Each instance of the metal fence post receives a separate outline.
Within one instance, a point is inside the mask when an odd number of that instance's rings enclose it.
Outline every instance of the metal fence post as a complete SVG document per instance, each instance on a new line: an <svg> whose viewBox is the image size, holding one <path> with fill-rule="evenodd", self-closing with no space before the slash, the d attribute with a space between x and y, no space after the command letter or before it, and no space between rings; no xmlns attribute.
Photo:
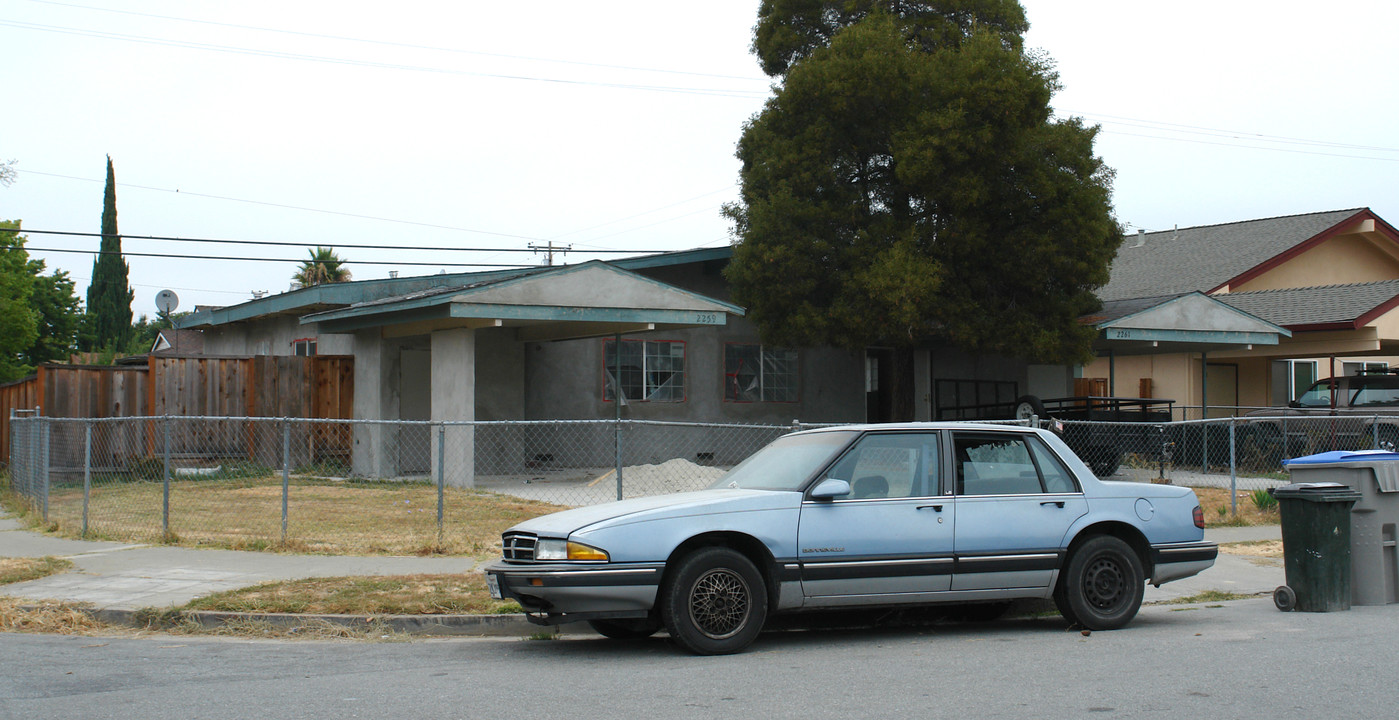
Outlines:
<svg viewBox="0 0 1399 720"><path fill-rule="evenodd" d="M1371 427L1372 441L1372 449L1380 449L1378 430L1378 415L1372 417Z"/></svg>
<svg viewBox="0 0 1399 720"><path fill-rule="evenodd" d="M163 463L163 494L162 517L162 531L164 541L168 542L170 538L169 516L171 474L170 439L170 430L171 416L167 415L163 417L163 449L162 453Z"/></svg>
<svg viewBox="0 0 1399 720"><path fill-rule="evenodd" d="M445 423L439 423L438 428L437 459L437 536L438 546L442 545L444 537L445 451Z"/></svg>
<svg viewBox="0 0 1399 720"><path fill-rule="evenodd" d="M282 448L283 452L282 477L281 510L281 540L284 545L287 541L288 525L290 450L290 430L291 424L288 419L283 418L282 423L283 429Z"/></svg>
<svg viewBox="0 0 1399 720"><path fill-rule="evenodd" d="M1236 461L1236 431L1235 420L1232 416L1229 420L1228 433L1230 452L1230 464L1231 514L1237 516L1237 484Z"/></svg>
<svg viewBox="0 0 1399 720"><path fill-rule="evenodd" d="M44 418L39 425L39 432L40 451L37 466L41 471L39 477L42 502L42 516L45 523L49 521L50 487L50 430L48 418Z"/></svg>
<svg viewBox="0 0 1399 720"><path fill-rule="evenodd" d="M89 529L89 509L91 485L91 458L92 424L89 420L85 425L84 460L83 498L82 511L82 537L86 539Z"/></svg>
<svg viewBox="0 0 1399 720"><path fill-rule="evenodd" d="M1210 426L1208 420L1202 416L1202 421L1200 426L1202 430L1201 445L1202 443L1201 470L1202 474L1209 474L1209 452Z"/></svg>
<svg viewBox="0 0 1399 720"><path fill-rule="evenodd" d="M1158 470L1158 479L1164 481L1165 479L1164 470L1166 462L1166 456L1167 452L1165 428L1164 425L1157 425L1156 430L1158 435L1159 441Z"/></svg>
<svg viewBox="0 0 1399 720"><path fill-rule="evenodd" d="M614 438L615 454L616 498L619 501L623 499L623 474L622 451L622 421L619 417L615 422Z"/></svg>

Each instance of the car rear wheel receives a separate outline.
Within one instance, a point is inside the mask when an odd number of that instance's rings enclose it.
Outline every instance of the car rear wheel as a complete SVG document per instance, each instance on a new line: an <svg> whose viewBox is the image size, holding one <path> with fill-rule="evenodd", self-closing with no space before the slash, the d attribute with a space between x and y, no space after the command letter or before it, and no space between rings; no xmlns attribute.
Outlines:
<svg viewBox="0 0 1399 720"><path fill-rule="evenodd" d="M657 632L662 625L659 621L648 618L639 618L637 619L602 620L587 621L591 628L599 634L610 639L623 640L632 640L648 638Z"/></svg>
<svg viewBox="0 0 1399 720"><path fill-rule="evenodd" d="M1056 603L1067 620L1092 630L1107 630L1119 628L1129 623L1139 610L1144 592L1144 574L1140 559L1126 542L1114 536L1098 535L1088 539L1073 552L1054 595Z"/></svg>
<svg viewBox="0 0 1399 720"><path fill-rule="evenodd" d="M767 591L761 574L748 558L729 548L713 547L698 550L681 559L666 584L662 602L662 618L671 637L684 648L701 655L729 654L742 650L758 636L766 619Z"/></svg>

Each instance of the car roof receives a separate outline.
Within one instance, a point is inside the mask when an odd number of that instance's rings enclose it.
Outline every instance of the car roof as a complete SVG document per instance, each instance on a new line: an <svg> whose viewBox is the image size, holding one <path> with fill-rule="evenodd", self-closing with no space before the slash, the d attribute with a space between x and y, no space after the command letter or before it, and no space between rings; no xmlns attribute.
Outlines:
<svg viewBox="0 0 1399 720"><path fill-rule="evenodd" d="M988 422L952 421L941 421L937 422L875 423L841 425L816 428L803 431L805 433L837 431L881 431L914 430L924 431L937 430L968 430L1014 431L1025 432L1033 429L1024 425Z"/></svg>

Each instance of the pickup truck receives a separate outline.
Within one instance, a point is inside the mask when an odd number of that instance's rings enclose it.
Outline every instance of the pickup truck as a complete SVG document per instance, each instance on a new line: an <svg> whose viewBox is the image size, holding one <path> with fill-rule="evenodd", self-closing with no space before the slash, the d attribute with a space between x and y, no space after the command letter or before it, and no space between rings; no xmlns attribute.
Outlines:
<svg viewBox="0 0 1399 720"><path fill-rule="evenodd" d="M1285 407L1256 410L1245 414L1245 441L1270 454L1286 457L1326 450L1368 448L1399 450L1399 374L1394 369L1319 380ZM1333 422L1318 422L1323 418L1331 418Z"/></svg>

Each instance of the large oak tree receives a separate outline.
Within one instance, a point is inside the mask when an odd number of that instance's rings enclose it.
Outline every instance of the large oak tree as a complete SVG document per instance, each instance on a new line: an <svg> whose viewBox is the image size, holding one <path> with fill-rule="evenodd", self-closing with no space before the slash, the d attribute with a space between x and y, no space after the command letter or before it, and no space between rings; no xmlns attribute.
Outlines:
<svg viewBox="0 0 1399 720"><path fill-rule="evenodd" d="M727 208L738 239L727 273L735 294L768 342L793 345L890 346L900 350L906 368L912 349L940 339L974 353L994 353L1039 362L1074 362L1088 359L1092 332L1076 319L1098 306L1093 291L1104 283L1122 231L1111 214L1111 171L1092 153L1096 130L1075 119L1053 119L1049 104L1059 82L1047 58L1022 50L1023 12L1014 0L944 0L940 2L817 2L813 0L765 0L756 32L754 51L779 81L765 108L746 125L736 153L742 162L742 201ZM895 415L911 416L910 398L904 397ZM798 16L780 17L782 8L801 10Z"/></svg>

